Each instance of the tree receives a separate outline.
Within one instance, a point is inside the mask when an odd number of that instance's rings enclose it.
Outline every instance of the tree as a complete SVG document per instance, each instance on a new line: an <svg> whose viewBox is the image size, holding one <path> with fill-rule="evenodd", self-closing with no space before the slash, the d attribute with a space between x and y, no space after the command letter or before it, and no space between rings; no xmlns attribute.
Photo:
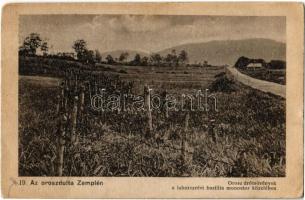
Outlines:
<svg viewBox="0 0 305 200"><path fill-rule="evenodd" d="M167 56L165 58L165 62L170 66L178 66L179 64L179 59L177 55L176 54L176 50L174 49L170 52L172 53L167 54Z"/></svg>
<svg viewBox="0 0 305 200"><path fill-rule="evenodd" d="M77 57L78 60L83 62L87 60L86 59L87 55L86 55L88 52L87 45L86 41L85 41L82 39L78 40L76 40L73 45L72 48L75 50Z"/></svg>
<svg viewBox="0 0 305 200"><path fill-rule="evenodd" d="M236 63L235 62L235 67L238 68L246 68L246 67L251 61L252 60L246 57L242 56L239 58L238 59Z"/></svg>
<svg viewBox="0 0 305 200"><path fill-rule="evenodd" d="M271 60L269 64L267 66L271 69L285 69L286 67L286 62L281 60Z"/></svg>
<svg viewBox="0 0 305 200"><path fill-rule="evenodd" d="M141 65L146 66L148 65L148 60L149 60L147 56L144 56L141 60Z"/></svg>
<svg viewBox="0 0 305 200"><path fill-rule="evenodd" d="M183 64L188 61L188 55L186 51L184 50L182 50L179 55L178 58L179 61Z"/></svg>
<svg viewBox="0 0 305 200"><path fill-rule="evenodd" d="M88 63L94 63L95 62L95 58L94 51L93 50L89 50L85 52L85 62Z"/></svg>
<svg viewBox="0 0 305 200"><path fill-rule="evenodd" d="M24 56L29 55L29 53L28 48L27 50L24 46L20 46L19 49L19 56Z"/></svg>
<svg viewBox="0 0 305 200"><path fill-rule="evenodd" d="M122 62L126 60L127 60L128 56L129 56L128 52L124 52L120 54L122 55L119 56L119 61Z"/></svg>
<svg viewBox="0 0 305 200"><path fill-rule="evenodd" d="M167 56L165 58L165 62L170 66L172 66L173 57L172 54L167 54Z"/></svg>
<svg viewBox="0 0 305 200"><path fill-rule="evenodd" d="M23 55L36 55L37 48L39 48L41 46L42 40L39 34L37 33L31 33L30 35L25 38L23 44L19 49L19 53Z"/></svg>
<svg viewBox="0 0 305 200"><path fill-rule="evenodd" d="M176 55L176 51L174 48L172 51L172 61L171 61L174 66L178 66L179 62L178 56Z"/></svg>
<svg viewBox="0 0 305 200"><path fill-rule="evenodd" d="M95 62L100 63L101 63L102 59L101 53L97 50L95 50Z"/></svg>
<svg viewBox="0 0 305 200"><path fill-rule="evenodd" d="M203 65L205 67L209 66L208 65L208 61L204 60Z"/></svg>
<svg viewBox="0 0 305 200"><path fill-rule="evenodd" d="M174 49L172 49L171 53L173 54L171 55L176 55L176 50Z"/></svg>
<svg viewBox="0 0 305 200"><path fill-rule="evenodd" d="M107 55L105 59L106 59L108 64L113 64L114 62L114 60L112 56L111 55Z"/></svg>
<svg viewBox="0 0 305 200"><path fill-rule="evenodd" d="M133 61L132 61L134 65L140 65L141 63L141 56L138 54L136 54Z"/></svg>
<svg viewBox="0 0 305 200"><path fill-rule="evenodd" d="M44 56L46 56L48 52L49 47L48 46L47 42L44 42L42 43L40 48L43 53Z"/></svg>
<svg viewBox="0 0 305 200"><path fill-rule="evenodd" d="M162 58L160 54L152 54L150 58L151 60L154 65L158 65L159 66L162 60Z"/></svg>

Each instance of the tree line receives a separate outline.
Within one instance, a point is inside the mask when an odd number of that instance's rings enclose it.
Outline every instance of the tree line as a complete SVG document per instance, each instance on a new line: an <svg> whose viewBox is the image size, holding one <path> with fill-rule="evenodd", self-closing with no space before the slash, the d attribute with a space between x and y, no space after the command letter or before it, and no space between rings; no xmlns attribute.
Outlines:
<svg viewBox="0 0 305 200"><path fill-rule="evenodd" d="M19 48L19 55L24 56L37 56L39 51L41 52L43 56L47 57L56 58L61 58L71 60L76 60L83 63L88 63L92 64L95 63L99 63L103 60L102 59L100 52L97 50L92 50L88 49L86 41L82 40L77 40L73 43L72 48L73 50L74 48L75 53L67 52L59 52L56 54L49 54L49 44L48 44L46 39L42 39L42 37L37 33L30 33L24 40L22 44Z"/></svg>
<svg viewBox="0 0 305 200"><path fill-rule="evenodd" d="M107 64L123 64L137 66L148 66L146 65L153 66L178 66L185 65L188 61L188 56L187 51L183 50L178 54L177 55L176 50L172 50L170 54L169 52L165 57L162 56L158 53L154 53L149 56L141 56L141 55L137 53L132 59L128 60L129 54L128 52L122 52L119 57L120 58L113 58L112 55L107 55L105 59Z"/></svg>
<svg viewBox="0 0 305 200"><path fill-rule="evenodd" d="M90 50L86 41L82 39L77 40L73 42L72 48L74 51L74 53L64 52L59 52L56 54L49 54L49 46L46 40L41 38L41 36L37 33L31 33L24 39L23 43L19 48L19 55L26 56L37 56L39 49L43 56L57 58L62 58L70 60L76 60L80 62L89 64L102 63L114 65L118 65L122 64L126 65L143 66L148 66L146 65L155 66L183 66L189 62L188 54L184 49L178 52L174 49L169 53L167 55L163 56L158 53L154 53L149 56L141 56L140 54L136 54L133 58L129 59L130 56L128 52L122 52L117 59L110 54L105 57L103 61L101 53L97 50Z"/></svg>
<svg viewBox="0 0 305 200"><path fill-rule="evenodd" d="M269 62L267 62L263 59L254 59L243 56L241 56L236 62L234 66L237 68L244 69L246 69L249 64L252 63L256 63L261 64L264 68L269 69L286 69L286 62L282 60L272 60Z"/></svg>

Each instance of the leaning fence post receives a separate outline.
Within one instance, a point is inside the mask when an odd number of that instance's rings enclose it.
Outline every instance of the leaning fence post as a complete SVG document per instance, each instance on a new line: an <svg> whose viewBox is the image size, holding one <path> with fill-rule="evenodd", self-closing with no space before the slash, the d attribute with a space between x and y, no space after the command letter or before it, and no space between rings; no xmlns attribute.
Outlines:
<svg viewBox="0 0 305 200"><path fill-rule="evenodd" d="M71 141L72 143L76 142L78 138L77 139L76 132L76 128L77 112L78 108L77 105L78 101L78 97L76 95L74 98L72 113L71 116Z"/></svg>
<svg viewBox="0 0 305 200"><path fill-rule="evenodd" d="M190 117L188 112L187 112L185 117L184 130L182 133L181 140L181 150L182 166L186 165L185 164L185 154L186 138L186 134L188 130L189 120Z"/></svg>
<svg viewBox="0 0 305 200"><path fill-rule="evenodd" d="M63 170L63 164L64 158L63 160L64 155L65 141L65 126L67 121L67 117L64 115L63 115L61 120L60 118L59 126L57 142L57 157L58 159L57 164L57 168L56 172L58 176L62 176Z"/></svg>
<svg viewBox="0 0 305 200"><path fill-rule="evenodd" d="M152 130L153 130L152 125L152 118L150 104L151 104L150 101L150 90L148 86L146 84L144 87L144 94L145 104L147 116L147 135L150 136L151 136Z"/></svg>

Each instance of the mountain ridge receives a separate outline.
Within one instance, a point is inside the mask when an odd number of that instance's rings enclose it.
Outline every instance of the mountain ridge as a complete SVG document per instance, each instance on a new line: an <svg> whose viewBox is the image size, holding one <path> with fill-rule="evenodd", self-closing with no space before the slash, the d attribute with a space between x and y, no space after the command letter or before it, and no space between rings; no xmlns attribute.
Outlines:
<svg viewBox="0 0 305 200"><path fill-rule="evenodd" d="M239 57L243 56L256 59L264 59L267 63L271 60L286 60L286 44L282 42L276 41L271 39L257 38L249 38L251 39L231 40L213 40L205 42L189 43L178 45L155 52L160 54L161 56L165 56L169 53L175 48L177 55L181 50L185 50L188 54L189 59L189 63L197 63L206 61L213 65L223 65L225 64L232 65L236 62ZM103 60L109 53L113 57L119 57L122 52L129 52L128 61L132 60L134 58L135 54L139 53L141 57L148 56L152 53L142 51L130 50L116 50L102 53Z"/></svg>
<svg viewBox="0 0 305 200"><path fill-rule="evenodd" d="M215 40L206 42L196 43L190 43L179 45L159 51L162 56L166 56L166 54L170 53L172 49L176 49L177 55L181 50L185 50L188 54L190 63L202 62L205 60L212 64L217 65L222 65L227 64L232 65L236 62L238 58L242 56L259 59L259 58L263 59L267 61L274 60L286 60L286 44L282 42L275 41L275 40L259 38L250 38L252 39L234 40Z"/></svg>

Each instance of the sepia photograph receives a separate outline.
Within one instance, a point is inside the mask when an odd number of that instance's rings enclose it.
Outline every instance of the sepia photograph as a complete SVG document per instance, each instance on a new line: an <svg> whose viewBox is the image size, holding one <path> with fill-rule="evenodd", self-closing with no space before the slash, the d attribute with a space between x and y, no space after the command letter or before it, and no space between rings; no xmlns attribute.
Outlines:
<svg viewBox="0 0 305 200"><path fill-rule="evenodd" d="M20 15L19 20L19 95L19 111L18 160L19 176L87 176L134 177L285 177L286 157L286 125L285 120L286 106L286 18L279 16L246 16L174 15L111 15Z"/></svg>
<svg viewBox="0 0 305 200"><path fill-rule="evenodd" d="M2 12L1 47L1 172L2 196L10 198L107 198L124 199L241 198L299 198L303 196L304 132L304 5L300 3L161 3L116 3L14 3L5 5Z"/></svg>

